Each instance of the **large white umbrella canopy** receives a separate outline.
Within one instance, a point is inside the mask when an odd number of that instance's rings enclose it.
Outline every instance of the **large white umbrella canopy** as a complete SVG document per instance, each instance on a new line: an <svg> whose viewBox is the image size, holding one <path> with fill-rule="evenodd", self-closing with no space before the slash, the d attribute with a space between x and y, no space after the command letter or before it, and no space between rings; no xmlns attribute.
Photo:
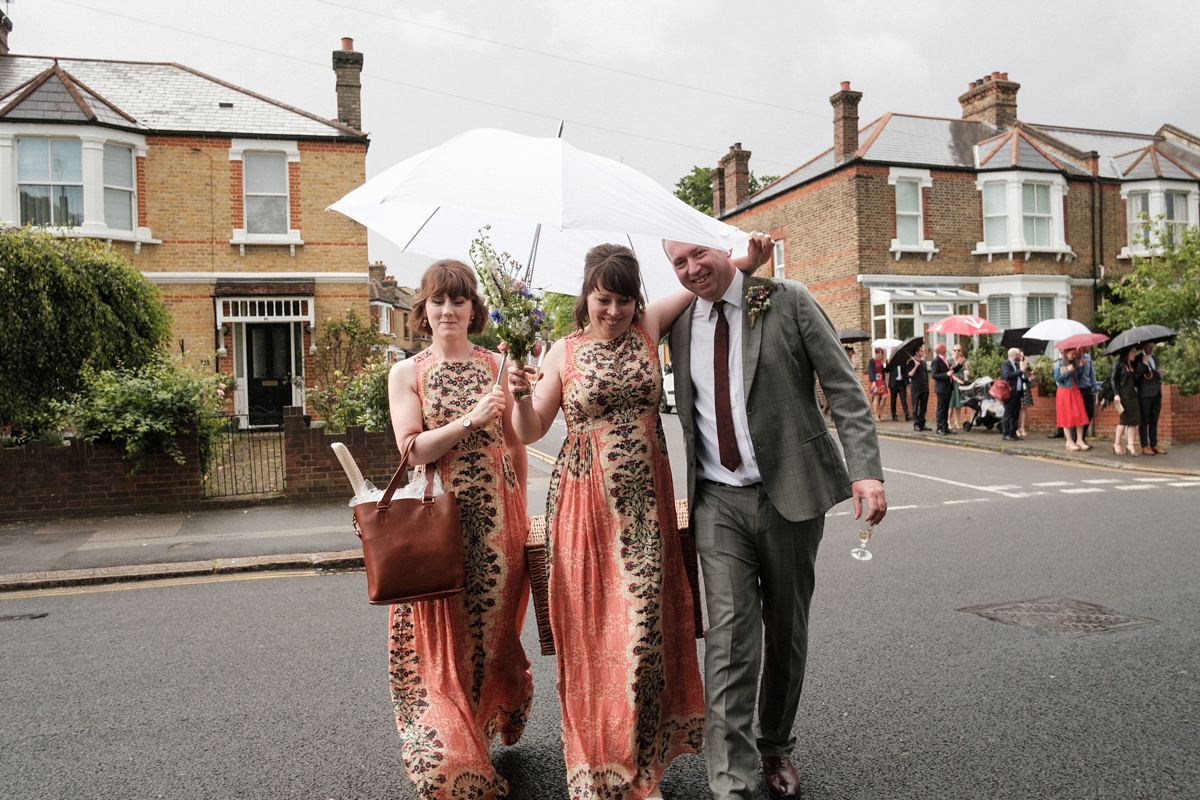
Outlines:
<svg viewBox="0 0 1200 800"><path fill-rule="evenodd" d="M1028 338L1052 341L1057 341L1078 334L1091 332L1087 327L1078 321L1060 318L1046 319L1034 325L1023 334L1023 338Z"/></svg>
<svg viewBox="0 0 1200 800"><path fill-rule="evenodd" d="M436 258L455 258L469 263L469 246L486 224L492 227L486 232L495 250L508 253L528 267L536 238L535 269L531 284L542 289L576 295L582 285L583 255L596 244L612 242L631 246L639 258L647 299L658 297L680 287L660 244L664 238L743 252L750 235L693 209L650 178L618 162L578 150L560 138L535 138L495 129L478 128L391 167L330 206L391 240L403 249Z"/></svg>

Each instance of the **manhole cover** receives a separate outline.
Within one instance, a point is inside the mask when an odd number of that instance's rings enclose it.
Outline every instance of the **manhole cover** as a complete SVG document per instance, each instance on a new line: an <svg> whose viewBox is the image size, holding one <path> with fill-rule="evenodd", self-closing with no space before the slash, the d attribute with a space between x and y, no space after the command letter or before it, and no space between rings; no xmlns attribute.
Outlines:
<svg viewBox="0 0 1200 800"><path fill-rule="evenodd" d="M1152 619L1124 614L1093 604L1058 596L1049 596L1030 600L966 607L958 609L1003 623L1017 625L1055 636L1079 636L1158 622Z"/></svg>

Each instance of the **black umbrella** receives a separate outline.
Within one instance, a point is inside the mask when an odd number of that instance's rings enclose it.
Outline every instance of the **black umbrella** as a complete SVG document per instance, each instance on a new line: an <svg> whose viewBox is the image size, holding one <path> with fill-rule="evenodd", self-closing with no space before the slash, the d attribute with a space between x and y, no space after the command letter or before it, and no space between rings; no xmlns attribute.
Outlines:
<svg viewBox="0 0 1200 800"><path fill-rule="evenodd" d="M1024 333L1029 330L1029 326L1021 328L1009 328L1004 331L1001 338L1001 345L1006 350L1012 347L1018 347L1027 355L1042 355L1045 351L1048 344L1047 340L1025 338Z"/></svg>
<svg viewBox="0 0 1200 800"><path fill-rule="evenodd" d="M860 329L854 328L838 329L838 337L841 342L847 344L871 340L871 335Z"/></svg>
<svg viewBox="0 0 1200 800"><path fill-rule="evenodd" d="M1144 325L1129 329L1119 334L1110 341L1106 350L1106 356L1131 347L1153 342L1160 342L1172 340L1178 335L1176 331L1161 325Z"/></svg>
<svg viewBox="0 0 1200 800"><path fill-rule="evenodd" d="M901 345L899 345L896 349L889 360L887 367L889 373L898 366L907 366L918 348L924 344L924 336L915 336L905 340Z"/></svg>

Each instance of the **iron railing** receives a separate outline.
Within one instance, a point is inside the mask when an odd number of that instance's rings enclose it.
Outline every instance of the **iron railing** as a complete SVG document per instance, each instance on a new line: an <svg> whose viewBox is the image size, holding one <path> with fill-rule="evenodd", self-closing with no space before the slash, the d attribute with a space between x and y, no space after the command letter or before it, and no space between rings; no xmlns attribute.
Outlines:
<svg viewBox="0 0 1200 800"><path fill-rule="evenodd" d="M248 414L207 416L201 420L201 425L217 429L218 433L207 454L201 453L202 461L207 459L202 478L202 497L208 498L277 493L285 490L285 448L282 428L273 426L251 427L249 421L258 418L262 411L257 409Z"/></svg>

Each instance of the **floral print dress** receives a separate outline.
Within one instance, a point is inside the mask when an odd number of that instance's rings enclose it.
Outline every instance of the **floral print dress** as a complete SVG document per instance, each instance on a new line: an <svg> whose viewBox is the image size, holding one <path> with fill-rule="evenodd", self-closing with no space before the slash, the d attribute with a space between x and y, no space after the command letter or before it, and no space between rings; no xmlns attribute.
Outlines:
<svg viewBox="0 0 1200 800"><path fill-rule="evenodd" d="M533 688L529 662L520 640L529 589L523 550L528 531L526 500L505 448L500 419L472 433L437 462L446 490L455 492L465 540L466 592L451 598L390 607L389 664L390 686L406 771L423 798L486 800L508 796L508 783L494 770L489 754L491 742L499 730L523 731L530 708ZM491 352L477 346L468 361L445 361L426 350L414 357L425 429L433 429L464 416L493 385L499 373Z"/></svg>
<svg viewBox="0 0 1200 800"><path fill-rule="evenodd" d="M662 378L655 345L641 327L635 325L615 340L596 340L579 331L564 340L563 406L568 432L552 476L548 503L549 607L555 643L569 797L641 800L653 789L669 762L683 752L699 753L703 731L703 697L696 650L693 606L678 541L671 474L658 409Z"/></svg>

